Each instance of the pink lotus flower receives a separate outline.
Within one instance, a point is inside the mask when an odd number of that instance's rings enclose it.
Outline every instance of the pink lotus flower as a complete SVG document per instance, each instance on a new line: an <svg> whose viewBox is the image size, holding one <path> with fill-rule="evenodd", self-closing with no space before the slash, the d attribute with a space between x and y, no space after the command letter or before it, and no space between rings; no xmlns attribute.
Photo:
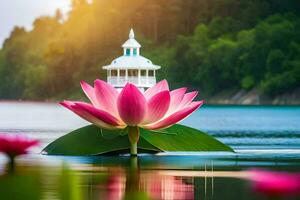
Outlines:
<svg viewBox="0 0 300 200"><path fill-rule="evenodd" d="M123 129L129 126L129 138L132 143L137 143L139 133L137 127L153 130L166 128L184 119L203 104L203 101L193 101L197 94L197 91L186 93L187 88L181 88L171 91L170 91L166 80L161 81L154 86L148 89L143 93L134 85L128 82L125 87L120 92L111 85L101 80L96 80L93 87L83 81L81 83L82 89L91 102L91 104L77 101L64 101L59 103L69 109L84 119L100 127L107 129Z"/></svg>
<svg viewBox="0 0 300 200"><path fill-rule="evenodd" d="M28 149L31 147L38 145L39 142L36 140L27 138L27 137L19 135L0 134L0 152L4 153L5 154L9 157L12 158L19 155L26 154Z"/></svg>
<svg viewBox="0 0 300 200"><path fill-rule="evenodd" d="M295 174L284 172L274 172L262 170L252 170L250 171L249 172L249 179L252 181L254 190L260 193L262 193L268 196L279 196L293 195L299 193L300 193L300 174Z"/></svg>
<svg viewBox="0 0 300 200"><path fill-rule="evenodd" d="M138 126L147 129L161 129L166 128L182 120L189 115L203 104L203 101L191 102L197 94L197 91L186 93L187 88L181 88L171 91L170 91L166 80L161 81L154 86L148 89L143 93L134 85L128 82L120 93L113 86L101 80L95 80L94 88L82 80L81 85L83 90L91 102L91 104L77 101L64 101L60 103L84 119L100 127L108 129L122 129L128 126Z"/></svg>
<svg viewBox="0 0 300 200"><path fill-rule="evenodd" d="M0 152L1 152L7 155L9 159L9 172L13 172L14 170L14 158L19 155L26 154L29 148L35 146L39 144L40 143L36 140L27 138L27 137L20 135L11 135L2 133L1 135L0 133Z"/></svg>

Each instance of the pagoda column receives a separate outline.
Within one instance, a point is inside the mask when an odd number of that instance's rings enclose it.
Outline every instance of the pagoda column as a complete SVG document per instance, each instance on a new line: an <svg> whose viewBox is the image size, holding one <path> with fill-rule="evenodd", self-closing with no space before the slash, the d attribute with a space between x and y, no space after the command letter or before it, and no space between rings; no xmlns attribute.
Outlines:
<svg viewBox="0 0 300 200"><path fill-rule="evenodd" d="M133 48L130 48L130 56L133 56Z"/></svg>
<svg viewBox="0 0 300 200"><path fill-rule="evenodd" d="M138 69L138 85L142 84L141 83L141 71L142 70Z"/></svg>
<svg viewBox="0 0 300 200"><path fill-rule="evenodd" d="M146 83L148 86L149 82L148 69L146 69Z"/></svg>
<svg viewBox="0 0 300 200"><path fill-rule="evenodd" d="M120 69L117 69L117 83L119 86L120 78Z"/></svg>

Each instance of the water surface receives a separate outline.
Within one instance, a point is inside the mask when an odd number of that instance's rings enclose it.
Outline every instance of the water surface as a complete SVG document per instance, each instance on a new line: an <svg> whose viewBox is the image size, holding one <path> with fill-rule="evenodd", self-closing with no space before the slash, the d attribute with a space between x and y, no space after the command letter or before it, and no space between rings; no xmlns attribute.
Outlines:
<svg viewBox="0 0 300 200"><path fill-rule="evenodd" d="M0 102L0 131L15 134L22 133L41 141L41 147L32 149L31 154L18 159L17 171L19 178L28 174L44 184L31 184L35 191L41 191L35 195L37 199L125 199L184 199L264 199L263 195L252 192L251 183L245 179L247 169L258 168L294 172L300 172L300 106L205 106L181 123L207 132L235 149L236 153L214 152L197 152L193 153L185 152L160 153L156 155L141 155L137 160L133 160L128 156L105 156L77 157L47 156L39 154L43 147L52 141L72 130L88 124L84 121L66 109L53 103L44 103ZM0 173L5 175L5 164L7 160L4 156L0 156ZM8 180L0 179L0 196L1 198L1 184L7 185ZM2 193L5 197L12 194ZM67 183L60 185L62 180ZM299 199L295 195L292 199Z"/></svg>

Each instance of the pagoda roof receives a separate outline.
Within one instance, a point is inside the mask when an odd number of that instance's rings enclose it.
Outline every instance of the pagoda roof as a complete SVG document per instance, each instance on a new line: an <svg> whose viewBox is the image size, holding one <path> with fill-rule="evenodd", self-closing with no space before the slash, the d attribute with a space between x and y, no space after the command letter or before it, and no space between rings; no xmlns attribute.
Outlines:
<svg viewBox="0 0 300 200"><path fill-rule="evenodd" d="M135 39L135 37L133 29L131 29L129 33L129 39L121 46L124 48L140 48L141 46Z"/></svg>
<svg viewBox="0 0 300 200"><path fill-rule="evenodd" d="M103 69L152 69L157 70L155 69L160 69L160 66L156 65L155 65L148 59L142 56L138 55L136 56L121 56L113 60L110 65L103 66Z"/></svg>

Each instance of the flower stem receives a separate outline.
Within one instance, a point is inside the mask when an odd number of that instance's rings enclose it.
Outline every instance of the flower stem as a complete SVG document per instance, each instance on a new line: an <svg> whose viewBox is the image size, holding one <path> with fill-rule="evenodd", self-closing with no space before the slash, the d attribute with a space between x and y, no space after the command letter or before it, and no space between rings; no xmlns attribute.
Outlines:
<svg viewBox="0 0 300 200"><path fill-rule="evenodd" d="M131 143L130 152L131 156L137 156L137 143Z"/></svg>
<svg viewBox="0 0 300 200"><path fill-rule="evenodd" d="M139 133L139 128L136 126L133 126L129 127L129 132L128 132L130 144L130 152L131 156L137 156L137 146L139 138L140 132Z"/></svg>
<svg viewBox="0 0 300 200"><path fill-rule="evenodd" d="M15 157L13 156L9 156L8 171L9 173L13 173L15 169Z"/></svg>

